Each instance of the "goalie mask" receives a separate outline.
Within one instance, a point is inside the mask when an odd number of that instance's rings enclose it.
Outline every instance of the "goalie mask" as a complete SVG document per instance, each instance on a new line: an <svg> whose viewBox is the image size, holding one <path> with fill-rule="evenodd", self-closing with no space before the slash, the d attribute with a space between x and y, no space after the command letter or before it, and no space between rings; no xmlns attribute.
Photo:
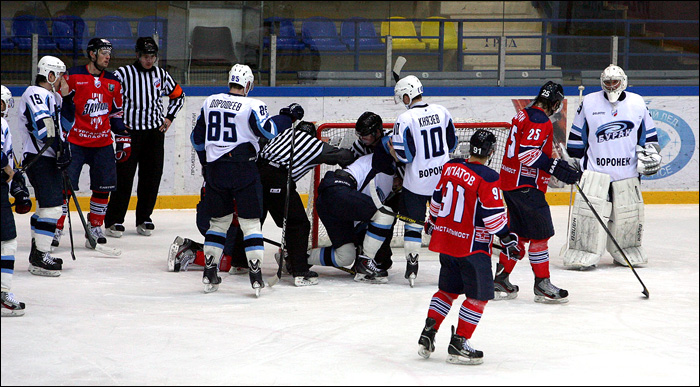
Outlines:
<svg viewBox="0 0 700 387"><path fill-rule="evenodd" d="M10 91L6 86L2 85L1 88L1 97L2 101L4 104L4 106L1 113L2 117L7 117L9 114L9 109L14 107L13 106L13 102L12 95Z"/></svg>
<svg viewBox="0 0 700 387"><path fill-rule="evenodd" d="M416 76L410 75L401 79L396 83L394 91L395 94L394 99L396 104L403 103L403 95L408 95L409 99L410 99L409 104L405 104L406 108L408 109L412 100L416 97L422 95L423 91L423 86L419 79Z"/></svg>
<svg viewBox="0 0 700 387"><path fill-rule="evenodd" d="M37 69L37 74L45 77L48 83L53 87L58 80L61 75L66 72L66 67L63 61L53 56L45 56L38 62ZM53 72L55 76L54 82L49 81L49 74Z"/></svg>
<svg viewBox="0 0 700 387"><path fill-rule="evenodd" d="M254 84L254 76L249 66L240 64L235 64L231 69L228 75L228 81L229 85L233 83L242 86L244 89L244 95L247 96L249 92L253 90Z"/></svg>
<svg viewBox="0 0 700 387"><path fill-rule="evenodd" d="M488 157L495 148L497 140L496 136L492 132L483 129L479 129L471 136L469 150L470 154L479 157Z"/></svg>
<svg viewBox="0 0 700 387"><path fill-rule="evenodd" d="M601 87L606 94L609 102L613 103L617 102L627 86L627 77L623 70L618 66L610 64L601 74Z"/></svg>

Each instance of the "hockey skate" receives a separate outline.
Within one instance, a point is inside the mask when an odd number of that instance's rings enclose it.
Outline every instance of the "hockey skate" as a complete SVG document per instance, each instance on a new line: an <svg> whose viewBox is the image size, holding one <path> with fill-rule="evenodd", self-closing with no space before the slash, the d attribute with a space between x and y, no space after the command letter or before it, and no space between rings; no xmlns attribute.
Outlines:
<svg viewBox="0 0 700 387"><path fill-rule="evenodd" d="M151 222L147 221L142 223L137 226L137 233L141 235L148 236L150 236L155 228L154 224Z"/></svg>
<svg viewBox="0 0 700 387"><path fill-rule="evenodd" d="M483 364L483 352L475 349L470 345L469 340L464 337L460 336L455 333L455 327L452 325L452 337L448 349L448 355L446 362L453 364L473 365Z"/></svg>
<svg viewBox="0 0 700 387"><path fill-rule="evenodd" d="M494 288L495 292L494 297L494 301L501 300L508 300L517 298L519 287L510 283L509 278L510 273L505 273L503 264L497 263L496 273L494 281Z"/></svg>
<svg viewBox="0 0 700 387"><path fill-rule="evenodd" d="M535 294L535 302L552 304L563 303L568 303L568 291L557 287L551 284L550 278L535 278L534 292Z"/></svg>
<svg viewBox="0 0 700 387"><path fill-rule="evenodd" d="M295 286L299 287L317 285L319 281L318 280L318 275L316 272L309 270L302 272L293 272L292 275L294 278L294 282Z"/></svg>
<svg viewBox="0 0 700 387"><path fill-rule="evenodd" d="M108 236L116 238L121 238L125 230L125 228L122 224L116 223L106 229L105 234Z"/></svg>
<svg viewBox="0 0 700 387"><path fill-rule="evenodd" d="M422 357L426 359L430 358L431 353L435 351L435 336L438 331L434 328L436 324L435 319L428 317L426 320L425 326L421 333L421 335L418 342L420 347L419 346L418 354Z"/></svg>
<svg viewBox="0 0 700 387"><path fill-rule="evenodd" d="M55 231L53 239L51 245L51 250L52 252L54 248L59 246L61 237L63 233L63 230L57 227Z"/></svg>
<svg viewBox="0 0 700 387"><path fill-rule="evenodd" d="M249 267L249 276L251 283L252 287L255 291L256 297L260 297L260 290L265 287L265 285L262 274L261 268L261 264L260 260L256 259L257 260L248 261Z"/></svg>
<svg viewBox="0 0 700 387"><path fill-rule="evenodd" d="M206 256L205 261L205 266L202 281L204 285L204 292L209 293L217 291L220 283L221 283L221 277L218 276L218 272L217 265L214 264L214 256Z"/></svg>
<svg viewBox="0 0 700 387"><path fill-rule="evenodd" d="M359 255L355 262L354 269L356 273L354 279L354 280L358 282L377 283L388 283L388 277L378 277L379 271L374 260L369 258L364 255Z"/></svg>
<svg viewBox="0 0 700 387"><path fill-rule="evenodd" d="M47 252L42 252L35 248L34 240L32 242L32 247L30 253L28 271L34 275L52 277L57 277L61 275L60 270L62 270L62 259L60 264Z"/></svg>
<svg viewBox="0 0 700 387"><path fill-rule="evenodd" d="M410 287L414 287L415 281L417 274L419 265L418 260L419 254L409 254L407 258L405 276L406 279L408 279Z"/></svg>
<svg viewBox="0 0 700 387"><path fill-rule="evenodd" d="M168 271L172 271L176 272L183 271L187 271L189 265L194 261L196 254L193 249L194 242L190 239L177 236L170 247L168 258Z"/></svg>
<svg viewBox="0 0 700 387"><path fill-rule="evenodd" d="M25 303L17 301L14 297L13 293L1 292L0 297L2 303L1 316L4 317L15 317L24 315L25 311Z"/></svg>
<svg viewBox="0 0 700 387"><path fill-rule="evenodd" d="M106 244L107 241L101 226L96 226L88 225L88 229L90 233L98 245L99 244ZM85 242L85 248L93 249L88 239L88 235L85 234L86 241Z"/></svg>

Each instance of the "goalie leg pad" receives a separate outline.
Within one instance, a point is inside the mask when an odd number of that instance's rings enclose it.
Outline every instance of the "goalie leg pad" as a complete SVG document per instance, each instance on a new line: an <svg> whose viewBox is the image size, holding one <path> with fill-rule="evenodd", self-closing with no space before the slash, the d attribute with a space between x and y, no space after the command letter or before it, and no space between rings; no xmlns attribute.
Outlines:
<svg viewBox="0 0 700 387"><path fill-rule="evenodd" d="M232 214L217 218L213 217L210 220L210 225L205 235L205 240L203 250L205 256L214 256L214 263L218 266L223 252L223 248L226 240L226 234L232 220L233 216Z"/></svg>
<svg viewBox="0 0 700 387"><path fill-rule="evenodd" d="M253 262L257 259L262 265L264 253L264 247L263 238L260 219L256 218L250 218L248 219L239 217L238 219L241 230L243 234L245 252L248 262ZM228 224L230 227L231 218Z"/></svg>
<svg viewBox="0 0 700 387"><path fill-rule="evenodd" d="M566 268L577 269L584 269L597 265L602 255L605 251L605 245L607 234L586 202L581 195L576 195L574 202L568 238L569 245L563 256L563 263ZM584 171L580 185L582 190L604 222L606 223L611 211L611 204L607 200L610 183L610 175L591 171Z"/></svg>
<svg viewBox="0 0 700 387"><path fill-rule="evenodd" d="M13 239L1 242L2 270L0 277L2 292L9 292L11 288L11 284L14 270L15 255L17 248L17 241L15 237Z"/></svg>
<svg viewBox="0 0 700 387"><path fill-rule="evenodd" d="M356 256L356 250L353 243L347 243L336 249L331 247L327 247L315 248L309 251L308 264L313 265L331 266L342 267L348 266L354 263Z"/></svg>
<svg viewBox="0 0 700 387"><path fill-rule="evenodd" d="M36 247L39 251L46 252L50 251L56 228L57 221L62 215L62 206L55 206L57 207L42 208L38 208L31 220L32 226L32 235L35 239Z"/></svg>
<svg viewBox="0 0 700 387"><path fill-rule="evenodd" d="M372 259L375 257L377 252L391 232L391 230L394 220L394 216L385 213L378 210L374 215L371 220L363 242L363 253L368 257Z"/></svg>
<svg viewBox="0 0 700 387"><path fill-rule="evenodd" d="M634 266L647 264L648 262L645 252L641 246L644 218L644 205L640 187L640 182L637 177L618 181L612 183L612 210L610 219L609 228L615 239L632 265ZM612 240L608 236L607 245L607 249L611 254L616 262L626 266L627 264L623 256L619 251Z"/></svg>

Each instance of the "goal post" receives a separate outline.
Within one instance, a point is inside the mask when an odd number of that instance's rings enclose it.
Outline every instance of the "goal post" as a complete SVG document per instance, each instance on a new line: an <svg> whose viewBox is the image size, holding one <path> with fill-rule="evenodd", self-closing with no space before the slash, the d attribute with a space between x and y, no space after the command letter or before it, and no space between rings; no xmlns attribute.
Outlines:
<svg viewBox="0 0 700 387"><path fill-rule="evenodd" d="M497 139L495 151L487 166L499 172L504 153L508 135L511 124L507 122L456 122L455 126L458 142L455 152L450 154L451 158L468 157L469 140L474 132L479 129L486 129L492 131ZM307 212L311 225L311 230L309 243L311 247L326 246L331 244L324 228L318 217L315 205L320 181L327 171L340 168L336 165L323 164L314 168L308 196ZM327 122L319 125L317 129L317 138L341 148L351 148L353 142L357 139L354 122ZM392 238L392 247L403 247L404 225L402 221L397 221ZM383 123L384 130L393 128L394 123ZM424 235L424 245L428 242Z"/></svg>

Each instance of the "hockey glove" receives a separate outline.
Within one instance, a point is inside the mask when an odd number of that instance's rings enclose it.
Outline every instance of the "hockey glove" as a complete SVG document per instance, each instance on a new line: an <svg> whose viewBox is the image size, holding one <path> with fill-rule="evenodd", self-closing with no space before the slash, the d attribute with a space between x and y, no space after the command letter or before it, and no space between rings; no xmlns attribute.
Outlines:
<svg viewBox="0 0 700 387"><path fill-rule="evenodd" d="M638 159L637 164L637 172L642 174L648 176L655 174L659 170L661 166L661 162L662 158L655 146L652 144L646 144L644 148L639 145L636 145L636 150Z"/></svg>
<svg viewBox="0 0 700 387"><path fill-rule="evenodd" d="M64 141L58 141L58 148L56 154L56 161L58 170L61 171L66 170L70 164L72 159L72 156L69 143Z"/></svg>
<svg viewBox="0 0 700 387"><path fill-rule="evenodd" d="M582 175L582 172L573 167L569 163L562 159L554 158L551 162L548 172L554 176L562 182L568 184L573 184L579 181Z"/></svg>
<svg viewBox="0 0 700 387"><path fill-rule="evenodd" d="M520 250L518 247L518 238L517 234L513 233L509 233L508 235L500 239L501 244L509 258L518 259L518 260L522 258L520 254Z"/></svg>
<svg viewBox="0 0 700 387"><path fill-rule="evenodd" d="M32 206L32 203L29 196L29 191L26 185L24 177L21 172L14 173L13 179L10 186L10 191L11 195L15 198L15 212L19 214L24 214L30 211Z"/></svg>
<svg viewBox="0 0 700 387"><path fill-rule="evenodd" d="M127 161L130 156L131 152L131 139L129 135L119 135L115 134L115 141L116 145L115 158L117 161L119 163Z"/></svg>
<svg viewBox="0 0 700 387"><path fill-rule="evenodd" d="M431 216L429 216L426 221L424 225L424 232L428 235L432 235L433 232L435 227L434 221L436 220Z"/></svg>
<svg viewBox="0 0 700 387"><path fill-rule="evenodd" d="M304 115L304 110L301 105L300 105L296 103L293 103L288 106L283 108L279 111L279 114L281 114L289 116L292 118L292 121L300 120L303 119Z"/></svg>

